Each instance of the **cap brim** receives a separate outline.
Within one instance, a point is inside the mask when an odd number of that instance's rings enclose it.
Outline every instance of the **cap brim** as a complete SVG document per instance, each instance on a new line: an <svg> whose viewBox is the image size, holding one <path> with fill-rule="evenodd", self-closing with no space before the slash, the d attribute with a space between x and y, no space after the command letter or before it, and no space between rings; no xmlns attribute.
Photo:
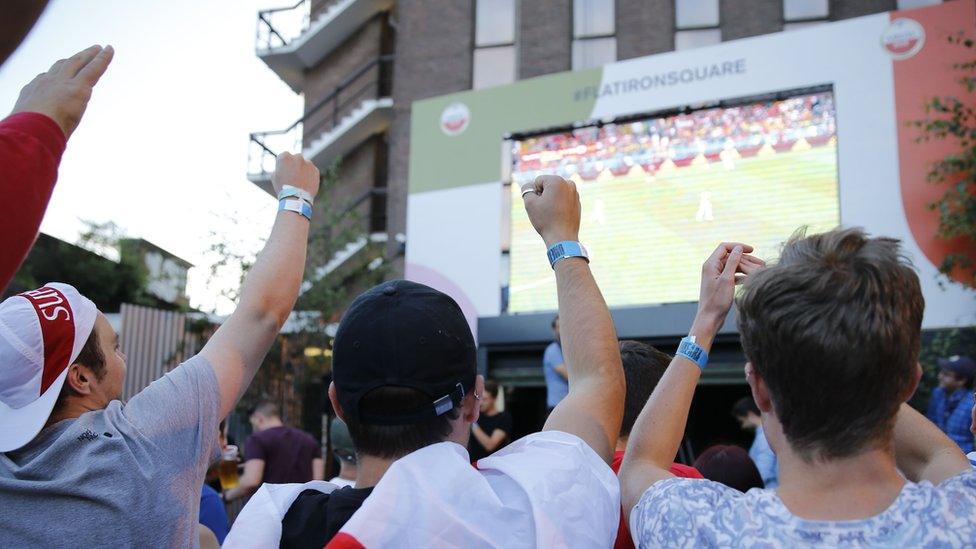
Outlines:
<svg viewBox="0 0 976 549"><path fill-rule="evenodd" d="M60 393L68 372L69 368L65 368L64 370L38 399L24 407L17 409L11 408L0 401L0 452L7 452L19 449L34 439L43 428L49 418Z"/></svg>

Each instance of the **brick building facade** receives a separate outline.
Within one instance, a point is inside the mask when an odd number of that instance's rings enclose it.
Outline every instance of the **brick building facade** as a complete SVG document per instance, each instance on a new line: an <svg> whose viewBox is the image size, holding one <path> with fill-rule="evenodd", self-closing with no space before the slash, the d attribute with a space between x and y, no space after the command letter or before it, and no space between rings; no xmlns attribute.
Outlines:
<svg viewBox="0 0 976 549"><path fill-rule="evenodd" d="M380 257L389 264L388 277L402 276L407 193L411 103L433 96L569 70L588 68L609 62L748 37L879 12L934 4L940 0L304 0L295 6L259 13L257 55L305 100L305 117L288 132L253 133L249 180L268 190L274 152L301 147L323 169L341 157L340 184L329 199L333 204L348 204L361 214L364 244L332 263L356 262L359 254L374 263Z"/></svg>

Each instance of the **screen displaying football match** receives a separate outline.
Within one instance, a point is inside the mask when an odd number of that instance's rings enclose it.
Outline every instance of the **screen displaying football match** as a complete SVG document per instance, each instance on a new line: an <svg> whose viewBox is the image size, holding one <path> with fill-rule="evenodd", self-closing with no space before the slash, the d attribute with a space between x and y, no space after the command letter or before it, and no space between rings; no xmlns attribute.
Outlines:
<svg viewBox="0 0 976 549"><path fill-rule="evenodd" d="M836 124L832 91L825 91L786 98L596 126L512 141L511 204L511 228L508 263L507 311L511 313L556 310L557 304L555 282L541 238L534 231L522 205L520 188L542 174L556 174L576 182L582 205L581 241L591 256L591 269L610 307L697 301L701 264L721 241L740 241L755 245L758 257L774 260L782 243L798 228L806 226L809 233L827 230L839 225Z"/></svg>

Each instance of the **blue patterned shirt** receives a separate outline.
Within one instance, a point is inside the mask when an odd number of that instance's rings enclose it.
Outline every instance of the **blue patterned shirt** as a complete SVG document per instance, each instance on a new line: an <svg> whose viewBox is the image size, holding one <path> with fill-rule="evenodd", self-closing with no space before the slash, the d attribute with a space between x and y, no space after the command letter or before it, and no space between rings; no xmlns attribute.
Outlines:
<svg viewBox="0 0 976 549"><path fill-rule="evenodd" d="M976 540L976 469L951 478L936 486L926 482L916 484L907 482L897 498L887 510L872 518L847 521L813 521L793 516L773 490L752 489L745 494L714 481L673 478L654 483L643 495L630 516L631 531L637 547L689 547L915 547L938 548L974 547Z"/></svg>
<svg viewBox="0 0 976 549"><path fill-rule="evenodd" d="M964 452L974 452L974 437L970 429L972 420L971 415L974 404L974 397L971 391L963 389L958 389L949 395L940 387L933 391L928 408L927 417L943 431L950 438L957 443Z"/></svg>

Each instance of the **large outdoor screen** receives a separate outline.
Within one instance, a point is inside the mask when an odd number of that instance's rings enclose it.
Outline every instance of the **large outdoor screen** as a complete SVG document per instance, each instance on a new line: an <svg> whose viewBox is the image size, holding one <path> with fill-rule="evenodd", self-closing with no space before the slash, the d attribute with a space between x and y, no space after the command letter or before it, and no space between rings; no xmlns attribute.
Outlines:
<svg viewBox="0 0 976 549"><path fill-rule="evenodd" d="M577 182L582 204L581 240L590 253L592 271L610 307L697 301L700 265L719 242L731 240L754 244L760 257L774 259L782 242L801 226L812 232L828 230L839 224L836 125L832 91L823 91L790 97L583 128L512 141L511 204L511 231L507 246L509 264L507 281L503 279L503 296L509 313L555 310L557 306L555 281L540 237L533 230L522 204L519 188L541 174L557 174Z"/></svg>

